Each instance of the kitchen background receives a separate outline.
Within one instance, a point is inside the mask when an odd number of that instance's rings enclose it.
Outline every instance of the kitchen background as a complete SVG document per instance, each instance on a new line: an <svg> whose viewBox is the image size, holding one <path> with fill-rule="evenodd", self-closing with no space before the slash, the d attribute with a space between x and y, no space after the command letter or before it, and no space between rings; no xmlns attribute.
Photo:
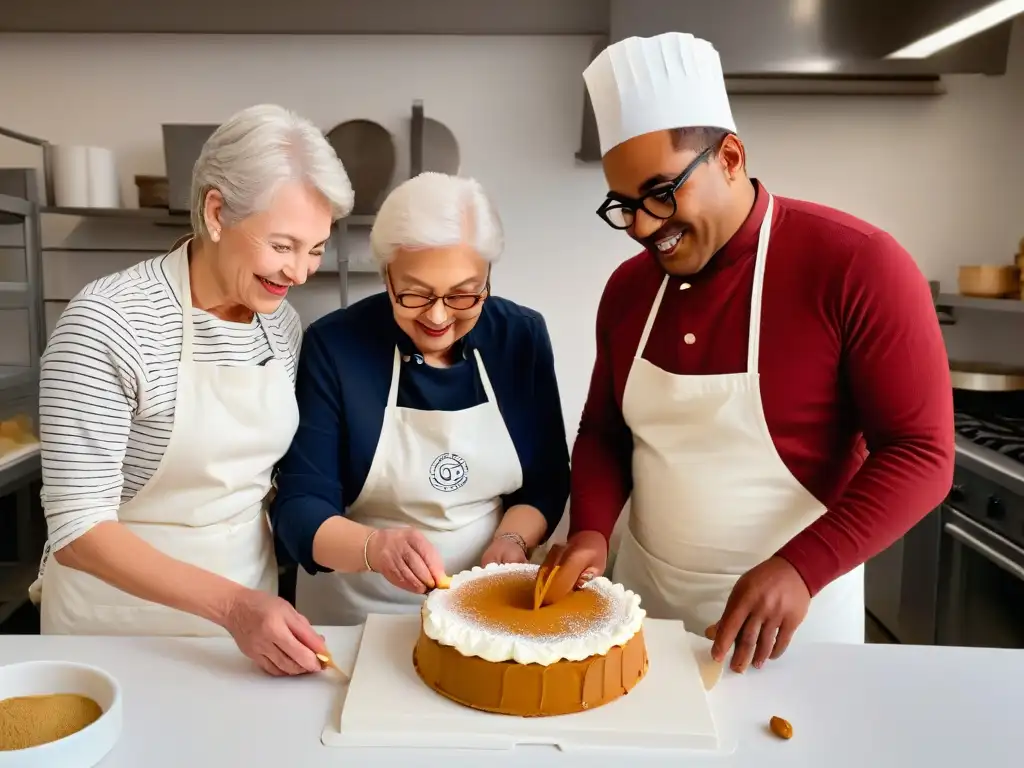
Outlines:
<svg viewBox="0 0 1024 768"><path fill-rule="evenodd" d="M422 98L427 115L445 123L458 139L462 173L480 179L497 203L506 225L507 250L493 278L496 292L543 312L552 336L568 434L571 442L584 400L594 354L593 321L602 287L613 268L636 251L630 240L601 223L593 213L606 190L599 164L577 162L584 105L582 71L591 58L597 36L383 36L0 34L0 125L60 144L105 146L115 152L125 206L135 206L135 174L165 174L162 123L218 123L243 106L274 101L302 113L326 130L350 118L375 119L394 134L399 155L395 178L407 174L410 105ZM958 264L1012 264L1024 231L1024 17L1015 21L1005 75L948 75L943 95L736 95L732 107L749 155L749 170L774 192L838 207L887 229L912 253L926 276L955 294ZM943 327L951 358L1024 365L1024 313L957 309L957 323ZM47 275L46 322L51 329L65 302L89 279L137 261L130 253L101 263L82 252L62 259ZM124 220L89 222L73 236L80 221L64 216L43 216L43 244L56 248L67 238L105 238L134 236L153 239L152 225ZM339 306L338 276L322 275L289 296L306 323ZM21 361L31 354L14 313L0 311L0 364ZM39 149L0 137L0 167L41 166ZM352 272L347 285L350 303L382 288L375 272ZM351 231L353 262L366 257L366 231ZM0 258L0 281L16 279L13 260Z"/></svg>
<svg viewBox="0 0 1024 768"><path fill-rule="evenodd" d="M614 267L637 250L625 236L608 228L593 214L607 189L599 165L577 163L584 90L581 73L590 58L593 39L584 37L317 37L0 35L0 124L60 144L97 145L115 150L128 203L133 205L134 175L164 173L161 123L217 122L252 103L277 102L301 112L326 130L347 119L369 118L391 130L404 153L411 101L422 98L427 115L444 122L459 140L463 173L477 177L496 200L507 229L507 251L495 278L496 292L542 311L550 327L569 436L573 436L585 395L593 354L593 318L603 284ZM926 276L955 292L957 264L1010 263L1024 232L1024 153L1020 149L1024 115L1024 21L1016 21L1006 76L949 76L942 96L736 96L734 113L748 150L750 170L774 192L838 207L887 229L913 254ZM954 356L981 354L973 345L984 343L993 356L1023 355L1024 314L968 313L966 321L946 329ZM293 301L307 322L338 306L336 286L326 278L295 292ZM39 150L0 138L0 167L39 164ZM351 275L350 301L382 288L376 274ZM45 223L55 228L69 223L50 216ZM67 264L67 279L74 282L74 263ZM51 322L60 307L48 306ZM398 174L409 161L399 158Z"/></svg>

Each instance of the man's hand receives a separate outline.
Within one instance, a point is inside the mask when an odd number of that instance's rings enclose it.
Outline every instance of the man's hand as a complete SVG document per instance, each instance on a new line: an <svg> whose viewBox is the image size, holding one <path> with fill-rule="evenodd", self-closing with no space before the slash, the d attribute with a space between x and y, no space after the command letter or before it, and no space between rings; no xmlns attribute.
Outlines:
<svg viewBox="0 0 1024 768"><path fill-rule="evenodd" d="M275 676L296 675L320 671L321 665L315 654L326 652L324 641L314 630L307 620L288 603L279 597L258 590L246 589L238 592L226 614L224 625L242 652L269 674Z"/></svg>
<svg viewBox="0 0 1024 768"><path fill-rule="evenodd" d="M802 578L789 562L780 557L773 557L744 574L733 588L721 619L708 633L714 632L713 659L723 662L730 648L735 644L731 667L736 672L743 673L752 662L759 669L769 658L776 659L784 653L797 629L805 618L810 604L810 594Z"/></svg>
<svg viewBox="0 0 1024 768"><path fill-rule="evenodd" d="M587 582L595 577L603 574L607 566L608 544L603 535L595 531L582 531L570 537L566 543L564 552L559 562L559 567L568 570L572 570L576 579L576 587L580 588Z"/></svg>

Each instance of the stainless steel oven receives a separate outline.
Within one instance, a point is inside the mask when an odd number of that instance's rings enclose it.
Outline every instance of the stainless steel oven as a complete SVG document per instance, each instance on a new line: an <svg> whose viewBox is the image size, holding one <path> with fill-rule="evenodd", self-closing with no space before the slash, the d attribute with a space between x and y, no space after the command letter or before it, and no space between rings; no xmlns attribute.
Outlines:
<svg viewBox="0 0 1024 768"><path fill-rule="evenodd" d="M982 392L954 391L957 452L953 486L944 502L898 542L866 564L865 594L869 631L874 623L883 629L875 639L904 643L994 647L1024 649L1024 392Z"/></svg>
<svg viewBox="0 0 1024 768"><path fill-rule="evenodd" d="M983 525L949 505L941 507L942 534L936 628L936 644L944 645L990 647L1024 649L1024 547L992 527Z"/></svg>

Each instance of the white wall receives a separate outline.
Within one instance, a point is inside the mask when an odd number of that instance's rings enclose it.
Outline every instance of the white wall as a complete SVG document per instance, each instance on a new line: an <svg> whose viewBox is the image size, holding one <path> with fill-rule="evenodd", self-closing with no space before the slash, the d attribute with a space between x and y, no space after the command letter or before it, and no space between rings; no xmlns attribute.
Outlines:
<svg viewBox="0 0 1024 768"><path fill-rule="evenodd" d="M117 150L127 200L134 201L134 173L163 173L161 122L217 122L238 108L261 101L279 102L302 112L326 129L356 116L378 120L395 133L401 151L399 169L406 167L407 120L413 98L423 98L427 114L446 122L460 140L464 172L480 178L499 204L508 232L507 258L494 277L497 292L543 311L552 332L569 434L573 434L585 394L593 353L593 316L603 283L616 264L636 251L626 237L607 228L592 214L606 191L599 167L576 165L583 93L582 76L592 42L585 38L40 36L0 35L0 124L61 143L94 143ZM853 97L738 97L734 106L753 172L776 193L811 199L848 210L890 230L912 252L926 274L954 291L957 263L1009 263L1024 232L1024 154L1018 146L1024 123L1024 23L1017 24L1009 76L951 78L948 95L937 98ZM952 353L979 356L978 338L988 342L984 355L1006 357L1024 335L1024 317L973 318L948 332ZM337 305L334 281L322 281L295 298L307 320ZM35 163L34 151L0 138L0 166ZM373 277L354 277L353 298L379 287Z"/></svg>

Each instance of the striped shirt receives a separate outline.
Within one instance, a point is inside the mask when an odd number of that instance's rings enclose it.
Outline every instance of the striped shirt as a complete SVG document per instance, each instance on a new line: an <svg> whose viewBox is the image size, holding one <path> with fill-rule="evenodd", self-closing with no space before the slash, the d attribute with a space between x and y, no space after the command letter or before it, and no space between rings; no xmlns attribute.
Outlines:
<svg viewBox="0 0 1024 768"><path fill-rule="evenodd" d="M183 329L181 304L172 287L167 254L98 280L86 286L66 307L42 356L39 411L43 483L42 500L48 527L48 541L43 556L43 567L50 551L59 550L102 521L117 521L119 505L133 498L154 474L169 443L174 417ZM268 339L257 317L247 324L228 322L193 308L193 358L196 362L230 366L259 365L273 355ZM286 301L272 314L263 318L293 380L303 331L297 313Z"/></svg>

